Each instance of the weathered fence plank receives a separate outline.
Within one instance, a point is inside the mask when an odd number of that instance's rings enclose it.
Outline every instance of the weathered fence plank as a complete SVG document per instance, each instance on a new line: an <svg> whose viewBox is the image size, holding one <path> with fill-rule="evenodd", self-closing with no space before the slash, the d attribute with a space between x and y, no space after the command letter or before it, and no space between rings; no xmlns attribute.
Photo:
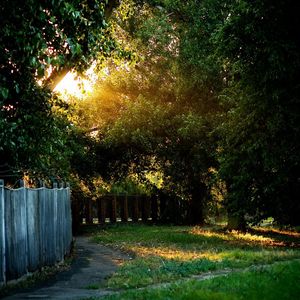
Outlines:
<svg viewBox="0 0 300 300"><path fill-rule="evenodd" d="M28 271L31 272L37 269L41 266L40 263L40 236L39 232L40 230L39 209L39 205L38 190L27 189L27 221L28 243Z"/></svg>
<svg viewBox="0 0 300 300"><path fill-rule="evenodd" d="M6 254L6 279L8 280L15 279L27 273L28 259L27 236L27 213L26 206L27 202L25 197L26 193L25 188L23 187L16 190L5 190L5 203L7 207L5 214L6 232L6 243L7 247Z"/></svg>
<svg viewBox="0 0 300 300"><path fill-rule="evenodd" d="M45 224L46 218L46 189L41 187L38 191L39 197L39 229L40 245L39 249L40 248L39 252L40 256L39 260L41 265L45 265L46 263L46 253L47 249L46 240L46 236L47 224Z"/></svg>
<svg viewBox="0 0 300 300"><path fill-rule="evenodd" d="M45 239L46 245L46 258L45 256L46 261L46 265L50 265L54 264L56 259L55 258L56 241L54 235L55 229L54 218L55 211L54 209L53 192L52 190L46 189L46 205L45 218L43 221L46 228L46 241Z"/></svg>
<svg viewBox="0 0 300 300"><path fill-rule="evenodd" d="M6 260L5 258L6 254L5 235L5 215L4 196L4 181L0 179L0 286L1 284L1 283L6 281L6 274L5 276L6 270L6 265L5 267Z"/></svg>
<svg viewBox="0 0 300 300"><path fill-rule="evenodd" d="M56 205L56 216L57 214L56 221L56 235L55 240L56 238L56 260L60 261L63 260L64 256L64 247L65 243L64 234L64 228L66 228L64 221L65 219L64 217L66 213L64 209L64 201L67 201L62 197L63 195L62 193L63 189L60 189L56 191L56 199L55 197Z"/></svg>
<svg viewBox="0 0 300 300"><path fill-rule="evenodd" d="M65 213L66 219L66 224L65 228L69 228L69 230L65 230L67 241L66 239L65 246L65 254L69 253L70 252L73 239L72 232L72 223L71 204L71 200L70 202L71 196L71 192L70 187L68 184L65 190L64 189L65 195L65 205L66 209Z"/></svg>

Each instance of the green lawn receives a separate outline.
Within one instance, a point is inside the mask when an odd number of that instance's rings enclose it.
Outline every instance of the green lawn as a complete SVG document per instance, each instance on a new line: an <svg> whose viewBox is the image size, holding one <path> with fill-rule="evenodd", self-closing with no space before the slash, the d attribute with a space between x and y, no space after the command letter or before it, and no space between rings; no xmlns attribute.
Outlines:
<svg viewBox="0 0 300 300"><path fill-rule="evenodd" d="M259 268L255 270L241 273L236 273L223 277L214 278L209 280L202 281L190 280L182 283L174 284L164 288L148 288L141 290L134 290L126 291L122 293L106 297L100 299L107 300L118 300L122 299L139 300L192 300L244 300L272 300L276 299L285 300L295 300L299 299L300 293L300 261L277 263L269 267Z"/></svg>
<svg viewBox="0 0 300 300"><path fill-rule="evenodd" d="M135 258L123 264L119 269L107 282L107 287L114 289L128 289L130 290L106 299L247 299L296 299L294 292L300 293L299 289L300 263L296 259L300 259L300 234L295 232L258 229L254 229L249 233L227 232L221 227L212 228L164 226L128 225L116 225L95 233L93 240L132 253ZM191 279L184 282L179 280L196 275L200 275L209 271L217 272L217 270L232 269L243 269L248 268L246 272L238 272L222 277L199 282ZM175 284L164 288L150 288L140 291L133 291L132 289L170 282ZM268 265L278 262L278 264L266 267L256 267L254 266ZM276 293L281 297L274 298ZM267 291L263 295L261 289ZM286 283L287 277L291 284ZM294 288L290 285L294 282Z"/></svg>

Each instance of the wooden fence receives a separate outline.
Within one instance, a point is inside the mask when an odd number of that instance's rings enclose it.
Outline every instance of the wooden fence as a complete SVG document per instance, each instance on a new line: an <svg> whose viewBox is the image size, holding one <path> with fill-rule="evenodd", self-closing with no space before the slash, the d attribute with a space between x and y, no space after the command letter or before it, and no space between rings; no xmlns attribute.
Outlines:
<svg viewBox="0 0 300 300"><path fill-rule="evenodd" d="M126 222L130 221L135 222L141 221L146 222L156 222L160 215L159 204L156 198L142 195L107 195L95 200L87 199L82 203L73 201L73 214L74 224L76 225L84 223L89 224L99 224L121 222Z"/></svg>
<svg viewBox="0 0 300 300"><path fill-rule="evenodd" d="M0 179L0 285L5 283L10 280L19 278L19 277L47 265L52 265L63 260L65 255L69 253L72 240L72 228L70 195L70 191L69 187L64 187L57 188L57 184L51 189L44 187L33 189L24 187L24 183L19 189L11 189L4 187L4 182Z"/></svg>

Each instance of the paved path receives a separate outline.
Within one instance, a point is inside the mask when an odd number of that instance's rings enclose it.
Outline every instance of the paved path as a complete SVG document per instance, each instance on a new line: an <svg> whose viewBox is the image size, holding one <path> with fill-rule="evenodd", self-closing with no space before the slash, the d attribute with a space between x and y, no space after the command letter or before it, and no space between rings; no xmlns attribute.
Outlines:
<svg viewBox="0 0 300 300"><path fill-rule="evenodd" d="M44 286L10 296L3 299L7 300L26 299L81 299L86 297L99 296L109 294L109 290L98 290L88 289L89 286L105 282L106 278L116 271L116 270L122 261L130 259L130 256L123 253L101 245L90 242L88 237L81 237L76 237L75 248L75 257L74 261L71 265L70 270L58 273L53 279L47 281Z"/></svg>

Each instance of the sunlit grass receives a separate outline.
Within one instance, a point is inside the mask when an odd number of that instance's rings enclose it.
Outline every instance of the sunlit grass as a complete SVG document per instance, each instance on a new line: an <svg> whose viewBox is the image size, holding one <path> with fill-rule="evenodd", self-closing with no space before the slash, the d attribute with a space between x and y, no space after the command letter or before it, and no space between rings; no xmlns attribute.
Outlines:
<svg viewBox="0 0 300 300"><path fill-rule="evenodd" d="M117 300L121 299L126 300L128 299L133 300L163 300L167 299L180 300L212 300L216 299L221 300L251 300L255 300L259 299L270 300L278 299L283 300L294 300L299 299L300 291L300 261L294 261L292 262L281 262L271 266L265 267L257 267L245 272L232 273L226 276L218 277L203 281L191 280L175 283L165 287L148 288L141 290L132 290L109 296L102 298L105 300Z"/></svg>
<svg viewBox="0 0 300 300"><path fill-rule="evenodd" d="M209 237L215 237L220 238L226 241L237 244L247 244L251 246L255 245L268 246L285 246L285 245L284 241L278 241L273 238L263 236L263 232L262 230L260 235L251 233L242 233L238 231L234 231L223 233L214 232L210 230L204 230L198 227L194 227L196 228L191 229L190 233L194 235L197 235ZM296 234L295 237L297 237Z"/></svg>
<svg viewBox="0 0 300 300"><path fill-rule="evenodd" d="M286 232L282 233L273 231L255 230L245 234L238 232L227 232L222 228L214 228L163 226L125 225L119 225L111 227L96 234L94 240L120 249L131 253L136 258L126 263L108 280L108 286L112 288L129 288L140 287L163 282L168 282L193 275L197 275L209 271L213 271L228 268L243 268L255 265L263 265L275 262L300 258L299 238L297 234Z"/></svg>
<svg viewBox="0 0 300 300"><path fill-rule="evenodd" d="M196 259L205 258L213 260L218 260L221 258L220 253L218 253L211 251L207 251L202 253L196 250L189 251L191 250L177 249L176 247L158 246L147 246L149 247L141 246L133 246L129 249L139 256L143 257L152 256L157 256L166 259L179 259L183 261L191 260Z"/></svg>

